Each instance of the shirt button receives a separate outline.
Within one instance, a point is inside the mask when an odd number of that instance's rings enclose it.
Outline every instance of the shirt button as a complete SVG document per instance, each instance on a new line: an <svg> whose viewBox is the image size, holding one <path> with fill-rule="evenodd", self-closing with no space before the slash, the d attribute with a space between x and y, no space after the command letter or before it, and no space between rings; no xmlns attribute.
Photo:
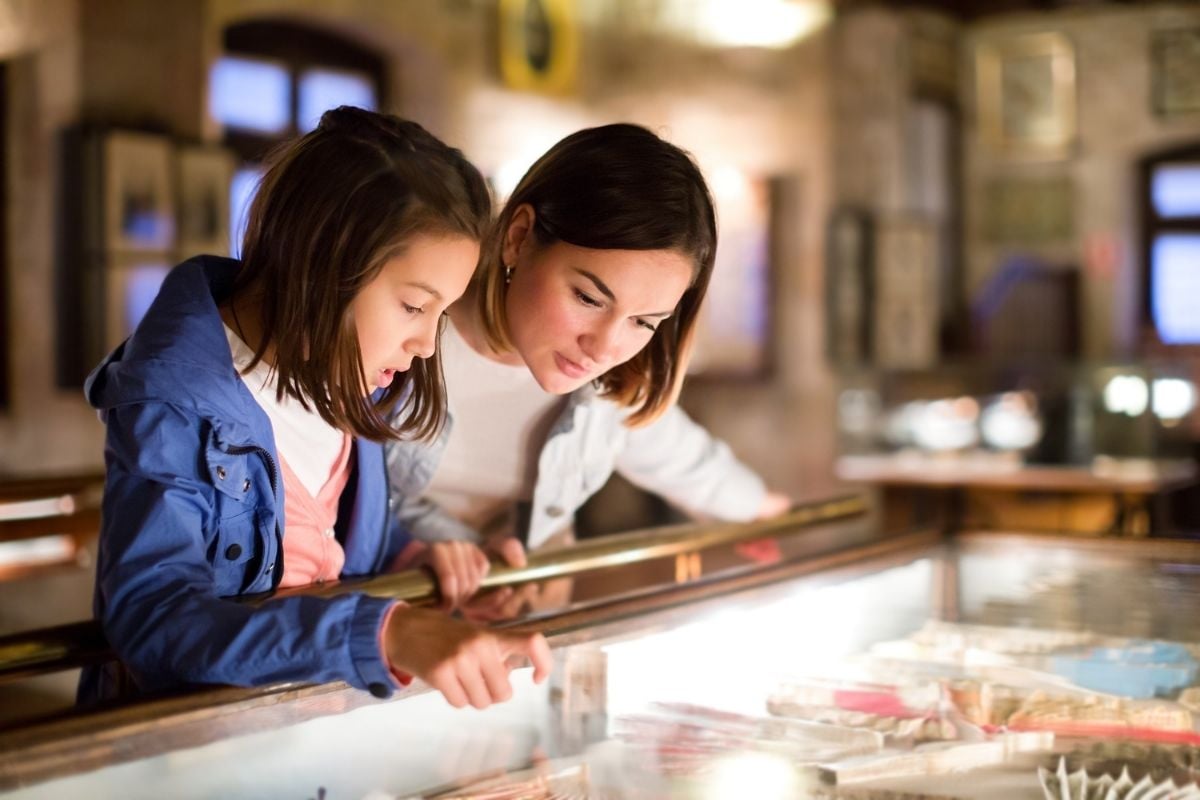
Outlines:
<svg viewBox="0 0 1200 800"><path fill-rule="evenodd" d="M384 684L380 682L373 682L368 686L368 690L375 698L384 699L388 697L390 693L388 687Z"/></svg>
<svg viewBox="0 0 1200 800"><path fill-rule="evenodd" d="M242 548L238 543L233 543L228 546L225 551L225 555L228 560L235 560L242 554Z"/></svg>
<svg viewBox="0 0 1200 800"><path fill-rule="evenodd" d="M332 527L325 530L323 534L325 538L330 539L334 538L335 534L335 530Z"/></svg>
<svg viewBox="0 0 1200 800"><path fill-rule="evenodd" d="M244 479L242 488L243 492L248 492L251 486L251 480L248 478Z"/></svg>
<svg viewBox="0 0 1200 800"><path fill-rule="evenodd" d="M549 517L556 518L561 516L564 514L564 510L559 506L554 505L547 507L546 512Z"/></svg>
<svg viewBox="0 0 1200 800"><path fill-rule="evenodd" d="M227 476L227 472L223 466L217 466L215 471L217 476L219 480L225 480Z"/></svg>

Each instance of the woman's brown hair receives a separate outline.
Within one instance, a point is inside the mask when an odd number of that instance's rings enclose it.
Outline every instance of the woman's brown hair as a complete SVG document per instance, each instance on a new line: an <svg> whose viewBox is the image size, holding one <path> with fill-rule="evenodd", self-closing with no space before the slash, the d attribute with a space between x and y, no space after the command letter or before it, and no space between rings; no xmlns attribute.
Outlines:
<svg viewBox="0 0 1200 800"><path fill-rule="evenodd" d="M516 209L527 203L534 211L533 235L539 247L562 242L591 249L669 250L682 253L694 263L693 279L671 317L662 322L643 351L596 379L602 394L633 410L626 422L633 427L653 421L675 401L685 375L699 312L713 269L717 238L714 206L707 184L690 155L644 128L629 124L614 124L579 131L558 142L529 169L505 204L486 241L474 281L481 322L489 345L500 352L512 351L506 312L507 283L502 255L504 238Z"/></svg>
<svg viewBox="0 0 1200 800"><path fill-rule="evenodd" d="M251 368L273 347L278 399L291 396L338 428L372 440L431 437L444 421L446 404L439 355L417 360L371 403L364 401L369 393L350 302L415 235L464 236L481 242L491 213L490 195L479 171L461 155L410 120L343 106L325 113L316 129L288 145L273 158L251 206L242 248L243 265L234 292L253 291L261 301L263 339L250 344L256 354ZM408 412L393 427L388 420L402 410Z"/></svg>

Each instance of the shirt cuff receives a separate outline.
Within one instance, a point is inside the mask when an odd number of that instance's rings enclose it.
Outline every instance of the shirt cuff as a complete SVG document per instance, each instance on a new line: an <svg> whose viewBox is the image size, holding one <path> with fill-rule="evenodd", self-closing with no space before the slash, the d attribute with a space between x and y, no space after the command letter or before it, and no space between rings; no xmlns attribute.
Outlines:
<svg viewBox="0 0 1200 800"><path fill-rule="evenodd" d="M398 610L408 606L402 601L395 601L385 614L379 628L378 641L379 656L386 666L393 681L395 688L404 688L411 684L414 677L394 667L388 658L384 639L384 633L393 614Z"/></svg>
<svg viewBox="0 0 1200 800"><path fill-rule="evenodd" d="M398 602L390 598L381 598L361 595L351 627L349 649L356 679L349 681L358 688L364 689L380 699L390 696L395 687L391 670L381 650L381 639L387 619Z"/></svg>

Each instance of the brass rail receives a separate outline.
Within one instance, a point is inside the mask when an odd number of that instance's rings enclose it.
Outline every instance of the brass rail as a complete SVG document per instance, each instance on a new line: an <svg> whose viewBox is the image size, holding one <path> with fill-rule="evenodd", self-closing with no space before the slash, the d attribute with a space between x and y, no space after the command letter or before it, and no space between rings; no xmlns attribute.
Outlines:
<svg viewBox="0 0 1200 800"><path fill-rule="evenodd" d="M483 589L552 579L616 566L647 561L745 541L800 532L805 528L863 514L869 506L862 496L848 496L801 505L774 519L747 523L723 523L704 525L683 525L635 531L584 541L556 551L529 554L527 567L515 568L494 566L483 581ZM102 662L114 658L97 621L87 621L0 637L0 682ZM246 598L242 601L258 604L277 598L300 595L330 597L355 591L414 603L437 598L436 582L425 571L409 571L288 590Z"/></svg>

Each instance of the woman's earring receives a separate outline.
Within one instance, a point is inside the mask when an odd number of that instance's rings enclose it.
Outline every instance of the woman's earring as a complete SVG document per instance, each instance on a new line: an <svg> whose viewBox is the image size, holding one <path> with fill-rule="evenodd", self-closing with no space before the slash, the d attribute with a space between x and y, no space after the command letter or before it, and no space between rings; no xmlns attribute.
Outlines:
<svg viewBox="0 0 1200 800"><path fill-rule="evenodd" d="M513 271L513 267L507 264L504 269L505 269L504 277L504 281L506 285L511 283L512 275Z"/></svg>

